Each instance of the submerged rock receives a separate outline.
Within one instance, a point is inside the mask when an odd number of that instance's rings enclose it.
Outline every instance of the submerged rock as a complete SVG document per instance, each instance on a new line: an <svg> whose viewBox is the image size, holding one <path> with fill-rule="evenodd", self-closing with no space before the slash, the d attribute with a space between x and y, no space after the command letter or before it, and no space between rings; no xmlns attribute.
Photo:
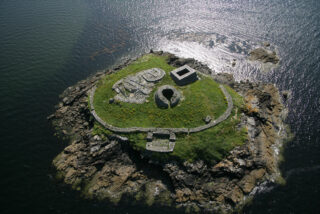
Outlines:
<svg viewBox="0 0 320 214"><path fill-rule="evenodd" d="M264 63L271 63L276 64L280 61L279 60L278 56L277 56L275 51L265 50L267 49L262 48L258 48L254 50L253 50L248 54L250 54L249 59L255 61L260 61Z"/></svg>

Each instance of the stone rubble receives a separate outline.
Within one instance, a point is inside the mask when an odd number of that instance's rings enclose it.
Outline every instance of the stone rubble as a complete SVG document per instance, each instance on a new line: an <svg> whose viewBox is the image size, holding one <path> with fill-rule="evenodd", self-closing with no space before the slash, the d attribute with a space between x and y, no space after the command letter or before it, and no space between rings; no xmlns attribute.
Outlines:
<svg viewBox="0 0 320 214"><path fill-rule="evenodd" d="M142 71L134 75L130 75L118 81L114 84L112 88L117 94L114 99L119 101L131 103L136 103L140 104L145 102L152 90L156 82L160 81L165 75L165 71L161 70L163 69L156 68L146 70Z"/></svg>

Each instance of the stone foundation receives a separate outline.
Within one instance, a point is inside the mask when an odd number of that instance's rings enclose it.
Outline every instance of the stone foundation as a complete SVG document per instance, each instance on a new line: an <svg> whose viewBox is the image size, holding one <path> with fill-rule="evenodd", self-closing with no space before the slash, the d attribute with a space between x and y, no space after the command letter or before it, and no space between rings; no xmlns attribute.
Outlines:
<svg viewBox="0 0 320 214"><path fill-rule="evenodd" d="M186 85L194 82L198 79L196 71L189 66L188 65L184 65L184 66L178 68L170 72L170 74L172 78L176 83L178 85Z"/></svg>

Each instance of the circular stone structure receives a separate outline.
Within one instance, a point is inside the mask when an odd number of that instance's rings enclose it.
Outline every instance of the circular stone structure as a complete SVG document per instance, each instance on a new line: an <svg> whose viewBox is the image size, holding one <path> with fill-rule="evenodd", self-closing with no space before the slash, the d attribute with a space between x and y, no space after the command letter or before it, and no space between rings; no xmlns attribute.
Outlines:
<svg viewBox="0 0 320 214"><path fill-rule="evenodd" d="M180 92L172 86L168 85L164 85L160 87L159 87L157 91L155 93L155 101L158 107L163 108L167 108L176 106L179 103L181 96Z"/></svg>
<svg viewBox="0 0 320 214"><path fill-rule="evenodd" d="M165 75L165 71L161 70L163 69L156 68L152 68L152 69L145 70L142 75L143 78L148 82L156 82L162 79Z"/></svg>

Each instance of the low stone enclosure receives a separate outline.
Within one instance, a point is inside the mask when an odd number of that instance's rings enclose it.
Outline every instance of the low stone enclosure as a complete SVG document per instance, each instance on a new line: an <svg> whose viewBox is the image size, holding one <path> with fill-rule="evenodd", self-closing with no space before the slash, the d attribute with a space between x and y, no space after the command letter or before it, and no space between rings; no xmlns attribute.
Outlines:
<svg viewBox="0 0 320 214"><path fill-rule="evenodd" d="M122 128L113 126L107 123L98 116L94 108L93 101L95 92L97 87L95 85L91 90L89 96L89 101L91 110L91 114L95 119L101 125L108 130L117 133L124 133L126 134L143 132L141 133L147 133L147 139L146 150L154 151L159 152L172 152L174 148L176 138L175 134L181 133L188 134L193 133L200 132L213 127L225 120L230 116L233 107L233 103L231 95L226 90L223 85L219 85L219 86L225 97L228 105L226 111L220 116L215 120L208 120L205 125L200 126L192 128L168 128L146 127L136 127ZM165 97L166 104L162 103L163 106L168 105L175 105L179 102L180 94L173 86L165 85L161 87L160 86L155 95L156 100L160 97ZM166 92L163 90L171 90L172 92L170 103L166 97ZM142 71L135 75L141 74L146 71ZM161 71L156 70L157 72L162 73ZM191 69L195 72L197 71ZM153 69L149 69L148 71ZM174 99L171 98L174 97Z"/></svg>
<svg viewBox="0 0 320 214"><path fill-rule="evenodd" d="M174 150L175 142L176 138L175 133L167 131L168 132L149 132L147 136L147 140L146 149L151 151L160 152L171 152Z"/></svg>
<svg viewBox="0 0 320 214"><path fill-rule="evenodd" d="M180 92L173 87L173 86L168 85L164 85L160 87L159 87L155 94L155 101L158 107L163 108L175 107L179 103L181 96Z"/></svg>
<svg viewBox="0 0 320 214"><path fill-rule="evenodd" d="M186 85L196 81L198 79L197 77L197 73L194 69L187 65L182 66L170 72L170 74L172 78L178 86L179 85Z"/></svg>

